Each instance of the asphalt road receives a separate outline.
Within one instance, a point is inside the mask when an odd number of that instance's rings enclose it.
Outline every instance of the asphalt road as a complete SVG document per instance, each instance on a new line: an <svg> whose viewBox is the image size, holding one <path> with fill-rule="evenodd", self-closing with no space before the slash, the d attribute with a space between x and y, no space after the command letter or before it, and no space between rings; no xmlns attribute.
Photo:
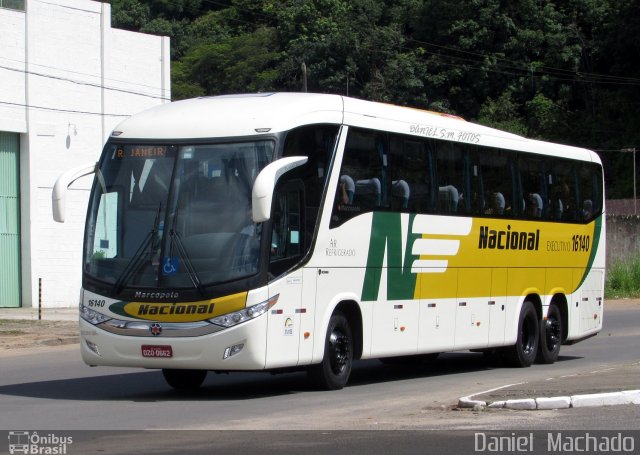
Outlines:
<svg viewBox="0 0 640 455"><path fill-rule="evenodd" d="M371 453L382 453L376 449L396 447L398 453L415 453L415 448L428 446L443 448L472 447L476 431L585 430L637 430L640 426L640 406L534 411L485 410L481 412L453 410L458 398L503 385L587 372L608 366L638 362L640 358L637 342L640 332L640 310L625 305L607 308L603 331L596 337L573 346L563 346L559 361L553 365L535 365L528 369L489 368L480 353L447 353L431 365L417 368L381 365L377 360L357 362L349 386L338 392L313 391L302 372L274 376L258 373L210 374L202 388L193 393L179 393L168 388L159 372L129 369L87 367L82 362L76 345L0 356L0 430L74 431L79 430L118 430L118 433L98 433L91 441L109 445L108 453L131 453L133 448L163 446L167 451L153 449L155 453L173 453L169 447L199 449L217 447L220 453L252 447L258 451L279 447L297 452L303 448L309 453L325 453L337 440L345 451L360 453L348 448L357 446ZM128 433L116 438L123 430L211 430L195 432L178 432ZM398 430L402 432L351 431L343 430ZM80 433L76 441L88 436L92 433ZM636 448L640 448L640 436L636 433ZM432 430L455 430L442 433ZM242 432L228 430L254 430Z"/></svg>

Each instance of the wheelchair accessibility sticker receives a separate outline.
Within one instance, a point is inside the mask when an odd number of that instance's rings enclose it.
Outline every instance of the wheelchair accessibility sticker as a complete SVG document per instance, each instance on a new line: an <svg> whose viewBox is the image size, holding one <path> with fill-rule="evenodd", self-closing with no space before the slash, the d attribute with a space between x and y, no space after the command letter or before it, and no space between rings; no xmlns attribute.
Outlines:
<svg viewBox="0 0 640 455"><path fill-rule="evenodd" d="M178 261L179 261L178 257L164 257L162 262L163 266L162 267L163 275L167 276L170 275L174 274L178 272Z"/></svg>

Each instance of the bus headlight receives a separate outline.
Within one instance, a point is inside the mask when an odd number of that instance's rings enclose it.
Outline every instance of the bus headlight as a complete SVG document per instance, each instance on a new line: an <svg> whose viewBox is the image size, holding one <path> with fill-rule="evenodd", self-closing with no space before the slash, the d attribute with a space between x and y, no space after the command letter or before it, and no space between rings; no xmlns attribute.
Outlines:
<svg viewBox="0 0 640 455"><path fill-rule="evenodd" d="M279 294L265 301L238 311L219 316L208 320L214 324L228 328L247 321L258 317L267 312L270 308L276 304L279 296Z"/></svg>
<svg viewBox="0 0 640 455"><path fill-rule="evenodd" d="M83 304L81 304L79 313L81 318L93 325L96 325L111 319L111 318L91 309L87 307Z"/></svg>

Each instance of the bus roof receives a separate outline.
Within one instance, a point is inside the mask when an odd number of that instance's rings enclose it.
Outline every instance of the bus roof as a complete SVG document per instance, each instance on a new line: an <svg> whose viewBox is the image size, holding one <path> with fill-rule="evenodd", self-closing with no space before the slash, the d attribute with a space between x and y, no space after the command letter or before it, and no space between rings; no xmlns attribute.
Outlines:
<svg viewBox="0 0 640 455"><path fill-rule="evenodd" d="M111 135L124 139L184 140L229 137L241 137L286 131L295 127L310 124L341 124L444 140L517 150L596 162L601 163L596 153L585 149L529 139L510 133L465 121L460 117L417 109L355 99L338 95L302 93L258 93L197 98L160 105L132 116L119 124Z"/></svg>

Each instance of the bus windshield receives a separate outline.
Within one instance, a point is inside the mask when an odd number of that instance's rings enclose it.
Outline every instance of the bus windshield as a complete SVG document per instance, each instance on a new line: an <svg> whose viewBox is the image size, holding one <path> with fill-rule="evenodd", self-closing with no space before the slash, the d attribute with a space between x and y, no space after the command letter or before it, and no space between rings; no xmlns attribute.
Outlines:
<svg viewBox="0 0 640 455"><path fill-rule="evenodd" d="M96 182L90 199L85 244L84 270L87 275L112 286L112 293L116 294L124 288L191 288L243 278L258 273L261 225L253 223L251 217L251 191L256 176L273 158L274 142L270 140L261 141L215 144L180 145L162 144L107 144L97 174Z"/></svg>

